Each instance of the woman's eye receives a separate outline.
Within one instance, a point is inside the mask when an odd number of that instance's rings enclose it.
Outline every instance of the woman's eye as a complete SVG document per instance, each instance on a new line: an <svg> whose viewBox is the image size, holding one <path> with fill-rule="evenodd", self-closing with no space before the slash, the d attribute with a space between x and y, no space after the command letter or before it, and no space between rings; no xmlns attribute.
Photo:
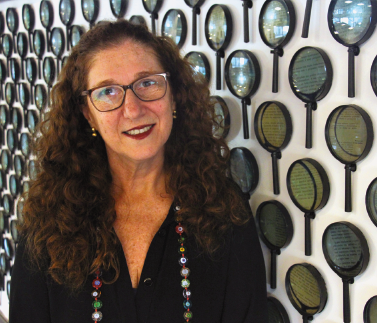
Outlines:
<svg viewBox="0 0 377 323"><path fill-rule="evenodd" d="M149 87L156 84L157 82L153 80L142 80L144 81L140 82L139 86L142 87Z"/></svg>
<svg viewBox="0 0 377 323"><path fill-rule="evenodd" d="M116 89L113 87L105 87L107 88L103 88L100 93L101 96L105 96L114 95L116 93Z"/></svg>

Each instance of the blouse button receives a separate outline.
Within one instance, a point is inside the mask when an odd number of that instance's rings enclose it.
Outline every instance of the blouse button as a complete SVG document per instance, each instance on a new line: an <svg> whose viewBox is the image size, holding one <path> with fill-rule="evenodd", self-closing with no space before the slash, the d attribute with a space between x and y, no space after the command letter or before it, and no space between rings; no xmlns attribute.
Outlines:
<svg viewBox="0 0 377 323"><path fill-rule="evenodd" d="M182 266L186 264L188 260L187 259L186 257L181 257L179 260L179 264Z"/></svg>
<svg viewBox="0 0 377 323"><path fill-rule="evenodd" d="M193 316L191 311L188 311L184 312L184 316L183 314L184 319L189 320L191 320Z"/></svg>
<svg viewBox="0 0 377 323"><path fill-rule="evenodd" d="M147 278L144 280L144 284L148 287L150 287L153 283L152 279L151 278Z"/></svg>
<svg viewBox="0 0 377 323"><path fill-rule="evenodd" d="M187 279L183 279L181 282L181 286L184 288L188 288L190 285L190 281Z"/></svg>
<svg viewBox="0 0 377 323"><path fill-rule="evenodd" d="M175 229L175 231L179 234L183 233L184 231L184 229L182 225L177 225Z"/></svg>
<svg viewBox="0 0 377 323"><path fill-rule="evenodd" d="M101 321L103 316L101 312L99 311L94 312L92 313L92 317L93 321Z"/></svg>
<svg viewBox="0 0 377 323"><path fill-rule="evenodd" d="M184 308L187 309L191 308L192 304L191 301L187 300L186 299L183 303Z"/></svg>
<svg viewBox="0 0 377 323"><path fill-rule="evenodd" d="M97 278L93 280L92 285L94 288L100 288L102 285L102 280Z"/></svg>
<svg viewBox="0 0 377 323"><path fill-rule="evenodd" d="M181 269L180 272L181 276L184 277L188 277L190 274L190 269L186 267L185 267Z"/></svg>
<svg viewBox="0 0 377 323"><path fill-rule="evenodd" d="M93 301L92 305L94 309L100 309L102 306L103 305L101 300L97 300Z"/></svg>

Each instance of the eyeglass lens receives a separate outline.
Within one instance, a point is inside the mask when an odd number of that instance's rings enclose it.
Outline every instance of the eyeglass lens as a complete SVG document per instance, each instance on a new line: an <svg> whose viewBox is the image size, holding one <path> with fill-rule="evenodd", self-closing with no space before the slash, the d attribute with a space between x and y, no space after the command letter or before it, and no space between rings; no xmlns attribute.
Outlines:
<svg viewBox="0 0 377 323"><path fill-rule="evenodd" d="M135 81L132 85L122 87L121 85L110 85L95 89L91 93L91 100L95 107L100 111L107 111L115 109L121 106L123 102L126 93L125 89L130 88L139 99L143 101L152 101L160 99L166 94L167 83L164 75L152 75Z"/></svg>

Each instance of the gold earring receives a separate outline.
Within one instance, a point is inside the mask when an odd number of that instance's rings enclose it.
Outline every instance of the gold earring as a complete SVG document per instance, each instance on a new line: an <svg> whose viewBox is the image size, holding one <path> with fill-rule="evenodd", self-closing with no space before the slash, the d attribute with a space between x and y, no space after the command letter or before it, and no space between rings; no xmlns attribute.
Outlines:
<svg viewBox="0 0 377 323"><path fill-rule="evenodd" d="M93 127L91 128L92 132L92 136L95 137L97 136L97 133L95 128Z"/></svg>
<svg viewBox="0 0 377 323"><path fill-rule="evenodd" d="M176 119L177 118L176 111L175 109L173 112L173 119Z"/></svg>

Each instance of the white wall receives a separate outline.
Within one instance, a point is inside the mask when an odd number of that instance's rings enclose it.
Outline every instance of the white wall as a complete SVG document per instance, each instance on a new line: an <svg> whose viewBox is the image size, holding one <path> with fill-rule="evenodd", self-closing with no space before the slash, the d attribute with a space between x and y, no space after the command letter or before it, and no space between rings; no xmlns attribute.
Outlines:
<svg viewBox="0 0 377 323"><path fill-rule="evenodd" d="M356 59L356 97L352 99L347 97L347 67L348 57L347 48L336 42L330 34L327 24L327 13L330 0L321 1L314 0L308 39L300 38L306 0L293 0L297 18L296 29L291 40L284 48L284 56L279 59L279 92L275 94L271 93L272 73L272 55L269 48L261 40L258 30L258 19L263 0L253 0L254 6L250 11L251 33L251 43L243 43L242 1L229 0L205 1L202 7L198 25L200 32L197 46L191 46L191 9L183 1L165 0L158 18L158 33L160 33L163 16L171 7L183 10L189 25L187 38L182 50L184 54L194 50L205 53L210 62L212 72L211 89L213 94L222 96L229 106L231 117L231 127L228 139L230 147L243 146L251 150L257 159L260 171L260 182L250 201L254 213L261 202L272 199L276 199L284 204L291 214L295 230L292 242L278 257L277 290L269 289L269 293L278 298L288 311L291 322L301 322L301 317L289 302L284 286L285 274L292 264L307 262L315 266L323 276L328 288L328 302L323 312L315 316L315 322L339 323L343 322L342 301L342 281L327 265L321 247L322 234L329 224L339 221L349 221L360 228L368 241L371 257L367 270L355 280L355 284L350 286L351 298L351 314L352 322L361 322L365 304L369 298L377 294L376 270L377 266L375 239L377 229L369 219L365 206L365 193L369 184L377 175L376 159L377 145L373 146L369 156L359 163L357 171L352 174L353 212L344 213L344 166L331 155L325 143L324 128L328 116L333 109L343 104L357 104L368 112L377 129L377 99L371 88L369 77L371 64L377 52L376 48L377 32L361 47L361 53ZM240 100L236 99L226 88L225 80L221 91L215 91L215 53L208 47L204 34L204 24L206 12L214 3L227 5L231 11L234 23L234 30L231 42L225 53L226 57L237 48L251 50L258 58L262 71L261 86L252 99L252 105L249 109L249 123L252 124L255 112L261 103L270 100L276 100L284 103L290 112L293 123L293 134L290 144L282 152L283 156L279 163L281 194L275 197L272 190L271 156L258 144L252 126L249 139L244 141L243 136ZM331 60L334 73L332 88L327 96L318 103L318 110L313 113L313 149L305 149L305 116L306 110L303 103L292 93L288 81L288 67L293 54L303 46L314 46L325 50ZM314 158L324 167L329 177L331 188L330 198L326 206L317 213L317 217L312 223L312 232L313 252L309 258L304 255L304 215L292 202L287 192L285 181L288 168L294 161L306 157ZM13 1L0 4L0 9L4 14L8 6L16 7L20 16L19 32L24 30L21 18L22 3L32 3L37 16L36 28L43 29L39 21L39 1ZM149 14L144 10L141 0L130 0L125 17L136 14L143 15L150 27ZM99 19L113 18L108 0L101 0ZM88 30L88 24L84 19L81 12L81 1L75 0L76 8L75 24L83 25ZM59 0L52 0L55 14L54 26L64 27L58 15ZM8 316L8 300L5 292L1 292L1 310ZM263 246L268 275L270 258L269 250Z"/></svg>

